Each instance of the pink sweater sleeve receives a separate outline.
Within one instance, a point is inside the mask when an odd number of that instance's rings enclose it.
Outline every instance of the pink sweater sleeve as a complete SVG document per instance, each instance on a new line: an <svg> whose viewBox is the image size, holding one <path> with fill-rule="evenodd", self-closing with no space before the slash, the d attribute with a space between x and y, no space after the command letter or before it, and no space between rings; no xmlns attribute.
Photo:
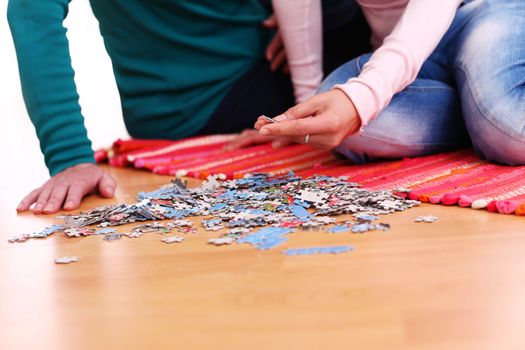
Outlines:
<svg viewBox="0 0 525 350"><path fill-rule="evenodd" d="M322 27L321 0L272 0L273 4L274 10L283 40L291 73L296 102L301 102L314 95L321 82L323 77L322 64Z"/></svg>
<svg viewBox="0 0 525 350"><path fill-rule="evenodd" d="M390 34L384 39L383 43L373 54L369 61L364 65L362 73L356 78L350 79L346 84L334 86L336 88L342 90L353 102L359 114L362 127L379 114L389 103L394 95L402 90L415 80L422 65L436 47L450 26L461 0L410 0L401 17Z"/></svg>

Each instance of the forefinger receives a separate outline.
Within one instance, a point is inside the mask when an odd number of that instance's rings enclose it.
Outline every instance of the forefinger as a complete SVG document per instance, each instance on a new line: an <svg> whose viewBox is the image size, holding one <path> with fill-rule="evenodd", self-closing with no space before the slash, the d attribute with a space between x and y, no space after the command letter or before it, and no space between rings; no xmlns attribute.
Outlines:
<svg viewBox="0 0 525 350"><path fill-rule="evenodd" d="M329 124L325 119L319 116L301 119L289 120L277 123L264 125L260 130L260 135L273 136L290 137L317 134L324 134L336 131L334 127Z"/></svg>
<svg viewBox="0 0 525 350"><path fill-rule="evenodd" d="M28 210L31 206L37 199L40 194L42 188L38 188L29 193L26 197L24 197L17 207L16 210L19 212L23 212Z"/></svg>

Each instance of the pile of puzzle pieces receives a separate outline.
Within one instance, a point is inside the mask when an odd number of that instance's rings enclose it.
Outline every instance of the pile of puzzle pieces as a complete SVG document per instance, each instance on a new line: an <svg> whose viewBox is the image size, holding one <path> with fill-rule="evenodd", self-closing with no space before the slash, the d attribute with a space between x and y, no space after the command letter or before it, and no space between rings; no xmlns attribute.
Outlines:
<svg viewBox="0 0 525 350"><path fill-rule="evenodd" d="M123 237L137 238L146 233L155 232L165 235L175 230L179 233L196 233L196 229L188 217L201 216L202 227L208 231L228 230L217 238L209 239L208 244L225 245L234 243L249 244L260 250L271 249L285 242L288 235L301 230L323 230L333 234L346 232L361 233L377 230L388 230L391 225L377 222L379 216L408 209L419 204L419 202L397 196L389 191L371 191L359 188L357 184L350 182L344 177L316 176L304 179L290 173L284 176L272 177L266 174L255 174L244 178L220 182L217 177L211 176L199 187L188 188L186 183L177 179L153 192L139 192L136 203L100 207L75 215L61 216L63 223L35 233L21 235L11 238L10 242L23 242L29 239L44 238L61 231L69 237L102 235L106 241L114 241ZM289 255L336 253L352 250L348 248L331 250L309 248L298 253L292 251ZM130 232L120 233L113 227L132 223L136 224ZM185 237L178 235L161 239L166 243L181 243ZM354 219L340 222L336 219L338 214L352 214Z"/></svg>

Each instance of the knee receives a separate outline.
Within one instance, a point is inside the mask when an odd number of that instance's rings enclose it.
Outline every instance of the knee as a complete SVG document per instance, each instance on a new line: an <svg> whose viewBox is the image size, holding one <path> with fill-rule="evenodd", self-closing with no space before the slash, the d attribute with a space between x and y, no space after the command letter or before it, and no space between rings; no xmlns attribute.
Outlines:
<svg viewBox="0 0 525 350"><path fill-rule="evenodd" d="M525 86L521 86L514 81L510 82L504 76L498 79L486 79L478 76L478 81L465 83L461 92L463 113L466 126L474 148L481 157L491 161L509 165L525 165L525 120L523 116L525 112Z"/></svg>
<svg viewBox="0 0 525 350"><path fill-rule="evenodd" d="M476 125L468 127L471 135L472 143L476 153L486 160L507 165L511 165L516 166L521 165L525 165L525 130L504 122L504 116L501 123L496 124L486 120L480 121Z"/></svg>
<svg viewBox="0 0 525 350"><path fill-rule="evenodd" d="M359 76L365 63L369 60L371 54L366 54L349 61L336 69L330 74L325 78L318 90L317 93L322 93L328 91L338 84L342 84L346 82L350 79Z"/></svg>
<svg viewBox="0 0 525 350"><path fill-rule="evenodd" d="M488 5L481 8L470 22L461 35L459 49L456 59L456 75L461 93L462 107L466 125L474 147L478 154L487 160L510 165L525 165L525 87L523 78L525 71L523 63L525 59L525 41L523 40L525 20L525 1L487 1Z"/></svg>

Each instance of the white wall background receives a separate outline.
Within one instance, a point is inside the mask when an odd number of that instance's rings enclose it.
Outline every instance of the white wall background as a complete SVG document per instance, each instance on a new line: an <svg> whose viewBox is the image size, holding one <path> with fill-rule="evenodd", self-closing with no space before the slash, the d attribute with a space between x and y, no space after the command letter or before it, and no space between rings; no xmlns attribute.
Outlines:
<svg viewBox="0 0 525 350"><path fill-rule="evenodd" d="M70 7L70 12L64 24L67 28L73 65L81 106L89 136L95 149L107 146L118 137L128 137L122 119L119 99L109 58L104 48L102 39L98 30L98 24L92 13L88 0L72 0ZM18 184L23 178L22 192L40 185L48 176L35 132L25 109L19 79L15 52L6 17L6 13L8 0L0 0L0 147L2 158L0 162L0 181L4 184L16 176Z"/></svg>

